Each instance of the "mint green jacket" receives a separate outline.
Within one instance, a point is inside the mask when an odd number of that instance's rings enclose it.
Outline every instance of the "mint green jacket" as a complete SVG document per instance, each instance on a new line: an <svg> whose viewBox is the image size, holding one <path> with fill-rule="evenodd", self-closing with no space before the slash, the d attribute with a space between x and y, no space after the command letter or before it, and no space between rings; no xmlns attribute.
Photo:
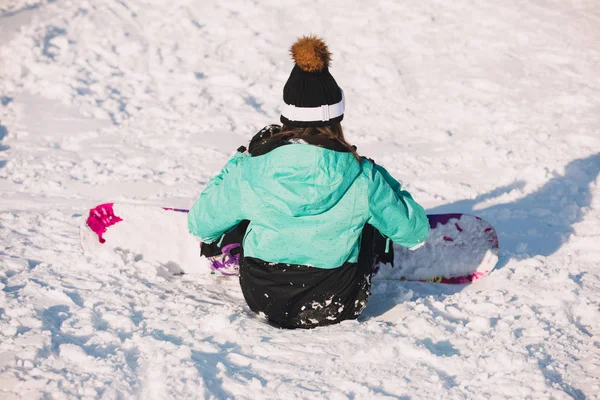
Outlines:
<svg viewBox="0 0 600 400"><path fill-rule="evenodd" d="M346 262L357 262L362 229L367 222L399 246L412 247L422 243L428 235L429 225L425 212L385 169L366 160L357 161L351 153L339 152L307 144L289 144L275 149L264 155L254 157L238 152L225 166L219 175L213 178L190 209L187 224L191 233L207 243L215 241L243 220L250 220L243 242L244 256L257 258L267 262L299 264L328 269L340 267Z"/></svg>

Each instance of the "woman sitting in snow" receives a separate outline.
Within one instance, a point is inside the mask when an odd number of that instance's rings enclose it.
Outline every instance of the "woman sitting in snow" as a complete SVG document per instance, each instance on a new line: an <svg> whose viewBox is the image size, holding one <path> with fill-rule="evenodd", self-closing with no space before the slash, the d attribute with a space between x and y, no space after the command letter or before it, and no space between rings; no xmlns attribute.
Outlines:
<svg viewBox="0 0 600 400"><path fill-rule="evenodd" d="M295 64L283 92L282 126L272 125L265 128L253 138L247 151L243 148L230 160L219 175L212 179L190 210L188 223L190 232L203 240L202 254L212 257L222 254L229 257L233 248L241 249L239 275L243 295L250 308L280 326L290 328L309 328L337 323L346 319L355 319L365 308L369 294L371 275L378 261L392 262L389 239L401 246L412 247L421 244L427 237L429 226L425 212L386 170L367 159L359 157L355 148L346 142L340 124L344 111L344 95L329 71L330 54L325 43L316 37L302 37L292 46L291 51ZM226 266L215 260L217 267Z"/></svg>

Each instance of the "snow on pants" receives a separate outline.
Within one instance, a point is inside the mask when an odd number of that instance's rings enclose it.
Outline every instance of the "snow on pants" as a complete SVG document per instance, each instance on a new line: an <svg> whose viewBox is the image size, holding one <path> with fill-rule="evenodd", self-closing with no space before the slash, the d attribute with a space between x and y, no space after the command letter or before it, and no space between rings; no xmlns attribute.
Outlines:
<svg viewBox="0 0 600 400"><path fill-rule="evenodd" d="M273 263L255 258L243 256L243 248L240 260L240 284L245 299L250 309L257 313L262 313L273 325L285 328L310 328L334 324L344 320L357 318L366 306L370 292L370 281L376 261L390 261L394 256L384 252L385 240L376 229L369 225L364 225L358 262L345 264L335 269L324 269L294 264ZM233 243L240 243L249 223L243 221L237 228L229 232L219 244L221 247ZM207 256L219 255L219 248L214 244L203 246L202 253Z"/></svg>

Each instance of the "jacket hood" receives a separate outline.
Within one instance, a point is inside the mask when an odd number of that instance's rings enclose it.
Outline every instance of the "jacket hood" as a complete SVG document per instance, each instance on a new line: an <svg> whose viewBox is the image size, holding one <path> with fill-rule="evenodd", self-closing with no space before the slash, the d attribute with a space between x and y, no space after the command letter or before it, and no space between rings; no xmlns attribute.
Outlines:
<svg viewBox="0 0 600 400"><path fill-rule="evenodd" d="M249 183L250 187L264 202L277 211L294 216L316 215L327 211L336 205L360 173L362 167L350 152L340 152L307 144L289 144L275 149L264 155L250 158L248 168L244 168L244 178Z"/></svg>

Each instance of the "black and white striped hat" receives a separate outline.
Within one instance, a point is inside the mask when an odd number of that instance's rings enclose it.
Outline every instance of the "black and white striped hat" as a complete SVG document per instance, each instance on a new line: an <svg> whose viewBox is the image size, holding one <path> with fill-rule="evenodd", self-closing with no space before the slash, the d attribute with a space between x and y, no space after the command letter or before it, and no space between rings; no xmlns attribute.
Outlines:
<svg viewBox="0 0 600 400"><path fill-rule="evenodd" d="M284 87L283 94L284 104L282 108L280 120L283 124L293 127L308 127L329 126L341 121L344 115L345 103L344 94L329 71L331 55L324 41L316 36L305 36L297 40L292 46L290 51L295 64L290 76Z"/></svg>

